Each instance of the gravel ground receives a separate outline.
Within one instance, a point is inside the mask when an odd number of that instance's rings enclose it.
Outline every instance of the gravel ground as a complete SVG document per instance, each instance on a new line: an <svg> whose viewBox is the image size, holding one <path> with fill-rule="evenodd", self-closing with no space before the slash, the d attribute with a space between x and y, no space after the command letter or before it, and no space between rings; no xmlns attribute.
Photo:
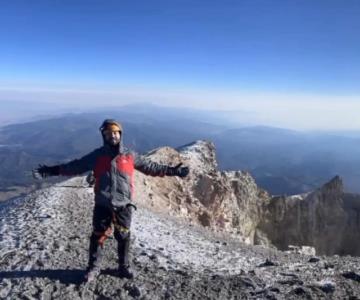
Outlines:
<svg viewBox="0 0 360 300"><path fill-rule="evenodd" d="M360 299L360 258L332 256L313 257L243 244L231 236L215 234L203 228L189 225L166 215L155 214L141 207L134 213L132 232L131 261L137 277L132 280L117 278L114 273L116 262L116 247L114 239L110 239L106 242L102 273L96 282L86 284L81 281L86 267L88 242L91 231L91 222L93 202L93 193L91 189L82 187L83 178L73 178L49 188L38 190L23 198L18 198L0 205L0 299Z"/></svg>

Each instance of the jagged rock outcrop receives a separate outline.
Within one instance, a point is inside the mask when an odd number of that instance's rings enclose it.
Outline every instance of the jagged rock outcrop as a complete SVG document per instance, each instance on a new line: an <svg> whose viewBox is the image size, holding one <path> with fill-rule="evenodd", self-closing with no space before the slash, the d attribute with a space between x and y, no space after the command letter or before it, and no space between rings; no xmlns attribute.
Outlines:
<svg viewBox="0 0 360 300"><path fill-rule="evenodd" d="M286 249L288 245L306 245L314 247L318 254L325 254L329 255L338 254L343 255L347 254L360 256L360 235L360 196L345 193L343 187L341 177L337 176L320 188L313 192L301 195L286 197L273 197L268 205L265 213L259 225L259 229L264 232L273 245L280 249Z"/></svg>
<svg viewBox="0 0 360 300"><path fill-rule="evenodd" d="M249 173L241 171L232 171L220 172L217 168L217 162L215 156L215 148L213 143L204 141L197 142L184 146L176 150L168 147L159 148L148 154L149 159L162 163L171 163L175 165L181 162L191 167L190 175L184 180L176 178L170 178L165 181L160 178L150 178L138 173L136 179L137 190L136 201L159 212L165 212L182 218L191 223L196 223L210 228L214 231L223 231L236 234L244 241L253 245L257 226L263 213L264 205L271 200L268 193L258 187Z"/></svg>

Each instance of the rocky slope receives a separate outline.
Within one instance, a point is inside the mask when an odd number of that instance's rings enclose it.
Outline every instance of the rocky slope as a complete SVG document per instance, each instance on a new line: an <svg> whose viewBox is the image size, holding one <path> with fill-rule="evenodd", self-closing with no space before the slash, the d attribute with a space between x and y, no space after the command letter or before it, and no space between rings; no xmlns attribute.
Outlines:
<svg viewBox="0 0 360 300"><path fill-rule="evenodd" d="M74 178L49 188L41 190L2 206L0 212L0 299L7 299L322 299L326 298L341 299L359 299L360 291L360 259L352 257L313 257L292 253L283 252L263 247L247 245L227 235L216 234L202 227L191 225L187 222L182 222L167 215L155 214L140 206L134 217L132 241L132 264L137 273L136 279L128 280L115 277L113 271L116 264L115 245L113 240L107 241L105 258L103 266L104 270L97 282L86 284L80 283L86 266L88 241L91 230L92 190L83 186L84 178Z"/></svg>
<svg viewBox="0 0 360 300"><path fill-rule="evenodd" d="M190 166L191 172L187 179L150 177L137 173L135 200L139 208L134 217L132 235L132 264L137 273L136 279L131 281L114 277L116 260L114 239L107 241L103 273L95 283L83 284L81 280L86 265L88 242L91 230L91 218L93 203L93 191L85 183L85 177L77 177L37 191L26 196L0 205L0 299L225 299L360 299L360 258L345 256L316 256L310 247L309 255L295 253L305 251L279 251L273 248L250 245L256 243L285 248L288 244L316 246L318 253L324 252L322 247L331 241L331 232L336 225L341 237L334 244L334 253L338 252L345 239L358 229L359 224L355 222L359 203L356 195L342 193L341 182L338 178L313 193L290 197L273 197L258 187L250 175L245 172L218 172L213 143L199 141L176 150L167 147L156 149L147 155L150 159L175 165L180 162ZM357 249L358 239L351 244Z"/></svg>

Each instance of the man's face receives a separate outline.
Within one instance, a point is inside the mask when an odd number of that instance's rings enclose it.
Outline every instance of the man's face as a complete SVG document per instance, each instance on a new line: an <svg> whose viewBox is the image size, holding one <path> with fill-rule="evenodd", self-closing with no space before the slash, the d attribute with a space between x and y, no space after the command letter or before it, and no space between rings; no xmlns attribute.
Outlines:
<svg viewBox="0 0 360 300"><path fill-rule="evenodd" d="M104 133L105 141L109 144L113 146L119 145L121 137L121 133L118 131L105 130Z"/></svg>

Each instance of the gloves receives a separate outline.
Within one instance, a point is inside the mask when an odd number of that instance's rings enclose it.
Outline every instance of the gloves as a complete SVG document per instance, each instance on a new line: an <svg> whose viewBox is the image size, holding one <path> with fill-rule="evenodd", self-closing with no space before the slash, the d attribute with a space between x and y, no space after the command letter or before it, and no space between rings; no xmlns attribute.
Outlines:
<svg viewBox="0 0 360 300"><path fill-rule="evenodd" d="M177 176L182 178L187 176L189 172L189 167L181 167L182 163L179 163L177 166L173 167L168 167L165 175L170 176Z"/></svg>
<svg viewBox="0 0 360 300"><path fill-rule="evenodd" d="M60 166L56 165L57 166L53 166L39 165L39 168L33 170L32 172L35 179L40 179L45 178L49 176L56 176L60 175Z"/></svg>

